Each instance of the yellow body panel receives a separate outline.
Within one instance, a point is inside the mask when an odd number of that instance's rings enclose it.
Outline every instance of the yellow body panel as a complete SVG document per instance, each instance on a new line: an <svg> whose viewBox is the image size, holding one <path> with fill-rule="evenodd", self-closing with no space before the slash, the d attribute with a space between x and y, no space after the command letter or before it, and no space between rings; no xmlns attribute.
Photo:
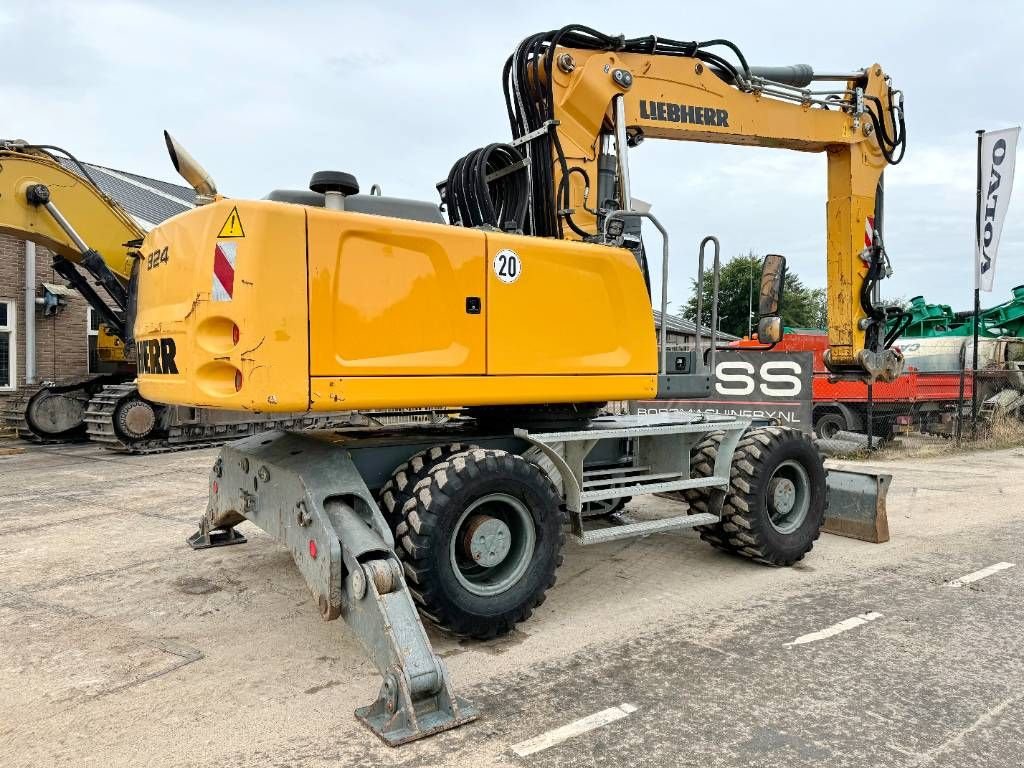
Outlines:
<svg viewBox="0 0 1024 768"><path fill-rule="evenodd" d="M138 346L140 393L155 402L259 411L354 410L445 405L490 405L597 401L652 397L655 393L657 363L649 297L632 253L610 246L534 238L275 202L219 201L178 216L149 232L143 251L168 248L168 260L139 273L139 311L135 327ZM213 300L214 253L218 243L234 251L233 295L227 300ZM514 249L523 267L518 279L508 285L495 278L492 259L502 249ZM241 219L244 237L217 238L233 209ZM469 311L467 299L479 299L480 312ZM231 342L234 325L240 330L238 344ZM173 348L173 367L165 359Z"/></svg>
<svg viewBox="0 0 1024 768"><path fill-rule="evenodd" d="M657 359L654 327L642 274L632 253L624 249L567 241L557 241L489 232L487 236L488 312L488 373L493 375L608 374L639 374L657 372ZM517 253L522 271L514 282L506 284L499 280L492 265L496 255L505 248Z"/></svg>
<svg viewBox="0 0 1024 768"><path fill-rule="evenodd" d="M442 404L457 404L461 406L516 404L540 404L558 402L600 402L652 398L657 393L657 375L643 375L516 376L495 376L357 377L316 377L311 380L313 401L317 410L333 410L403 408Z"/></svg>
<svg viewBox="0 0 1024 768"><path fill-rule="evenodd" d="M314 376L375 376L484 374L486 365L484 315L466 313L467 297L483 298L485 290L485 234L475 230L447 228L441 240L438 225L389 218L383 227L381 217L309 208L310 373Z"/></svg>
<svg viewBox="0 0 1024 768"><path fill-rule="evenodd" d="M138 290L139 307L135 327L139 372L139 387L142 395L157 402L252 411L305 411L309 403L308 310L305 234L306 218L303 207L258 201L219 201L176 216L152 230L146 237L144 253L168 247L168 261L139 271ZM215 247L221 242L234 250L235 266L232 300L213 301ZM220 240L217 235L235 207L244 223L245 237ZM175 372L169 371L163 353L173 343ZM241 390L235 391L236 372L242 374ZM238 326L238 344L233 342L233 326Z"/></svg>

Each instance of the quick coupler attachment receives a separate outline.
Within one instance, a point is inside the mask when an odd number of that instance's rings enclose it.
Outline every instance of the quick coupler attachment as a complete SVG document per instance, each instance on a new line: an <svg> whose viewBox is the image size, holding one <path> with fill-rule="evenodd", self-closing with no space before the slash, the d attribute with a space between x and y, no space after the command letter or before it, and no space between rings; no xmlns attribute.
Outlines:
<svg viewBox="0 0 1024 768"><path fill-rule="evenodd" d="M314 434L284 433L266 433L238 441L222 449L210 477L210 501L198 533L189 540L202 545L216 537L238 536L233 527L247 519L288 547L325 620L345 619L384 678L376 701L355 711L357 718L392 747L476 720L477 710L465 700L455 695L444 662L434 653L406 585L402 567L393 550L394 538L348 450Z"/></svg>

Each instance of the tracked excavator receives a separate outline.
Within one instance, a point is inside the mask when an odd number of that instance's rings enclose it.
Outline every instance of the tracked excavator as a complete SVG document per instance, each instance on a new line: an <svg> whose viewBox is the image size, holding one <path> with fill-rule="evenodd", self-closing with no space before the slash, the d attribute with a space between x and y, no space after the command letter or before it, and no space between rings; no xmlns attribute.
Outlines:
<svg viewBox="0 0 1024 768"><path fill-rule="evenodd" d="M680 41L660 36L626 38L574 26L530 36L515 49L502 74L513 139L464 154L438 185L448 222L431 205L357 197L358 180L344 172L315 172L308 192L280 190L261 201L219 197L147 232L140 249L134 329L141 394L149 401L187 407L275 412L408 408L441 403L461 409L446 425L269 433L224 446L209 475L209 504L189 545L198 550L245 542L238 525L249 520L287 545L325 620L344 618L382 674L380 694L355 715L388 744L396 745L472 721L478 711L455 691L443 661L434 653L419 617L454 635L485 639L503 634L531 616L555 581L566 532L581 546L690 527L723 552L772 565L789 566L805 556L852 486L838 486L808 437L783 427L709 413L601 416L600 405L610 401L707 396L711 387L707 349L671 351L652 325L652 302L667 310L667 281L679 271L660 220L632 197L628 157L644 140L663 139L784 148L827 156L829 366L836 375L883 382L901 375L902 359L886 326L901 311L876 304L877 284L890 271L882 237L881 180L884 168L901 160L905 146L902 97L878 64L846 72L817 74L809 66L754 67L730 41ZM684 493L678 514L654 519L587 515L587 504L662 492ZM768 256L761 282L759 337L768 344L779 340L784 258ZM170 143L173 163L197 189L212 189L208 175L178 144ZM642 234L645 220L661 235L661 285L652 285Z"/></svg>
<svg viewBox="0 0 1024 768"><path fill-rule="evenodd" d="M5 401L4 422L25 439L43 442L65 442L87 438L117 451L144 452L207 446L274 428L316 428L340 423L339 418L318 414L274 414L263 418L248 412L212 411L158 404L140 396L136 386L135 349L125 317L129 311L131 274L142 257L140 250L145 234L133 218L94 184L88 168L57 147L33 145L23 141L0 140L0 232L42 245L53 253L53 270L82 295L101 319L97 340L97 355L101 361L113 364L114 372L82 376L31 387ZM60 155L70 160L62 165Z"/></svg>

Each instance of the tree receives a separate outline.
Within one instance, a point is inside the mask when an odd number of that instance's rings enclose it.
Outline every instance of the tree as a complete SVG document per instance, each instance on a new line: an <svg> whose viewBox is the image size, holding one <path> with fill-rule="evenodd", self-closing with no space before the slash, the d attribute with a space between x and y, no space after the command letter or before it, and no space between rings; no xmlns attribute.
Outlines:
<svg viewBox="0 0 1024 768"><path fill-rule="evenodd" d="M744 256L735 256L721 267L719 286L719 326L722 331L739 336L747 335L749 328L756 332L758 316L758 300L761 271L761 258L752 252ZM781 313L784 325L791 327L825 327L825 289L808 289L795 272L787 270L785 279ZM712 290L712 277L709 269L703 279L703 312L702 325L710 327ZM695 278L691 284L692 295L683 308L682 315L689 320L696 320L697 282Z"/></svg>
<svg viewBox="0 0 1024 768"><path fill-rule="evenodd" d="M814 307L814 321L812 327L822 329L826 329L828 324L827 303L827 292L825 288L815 288L810 290L812 300Z"/></svg>

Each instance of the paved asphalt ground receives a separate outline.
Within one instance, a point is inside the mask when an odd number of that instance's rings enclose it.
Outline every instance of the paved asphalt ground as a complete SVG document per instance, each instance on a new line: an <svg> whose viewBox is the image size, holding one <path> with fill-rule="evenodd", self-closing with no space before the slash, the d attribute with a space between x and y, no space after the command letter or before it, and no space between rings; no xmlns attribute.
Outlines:
<svg viewBox="0 0 1024 768"><path fill-rule="evenodd" d="M481 719L459 730L397 749L386 748L353 719L352 709L373 699L379 679L341 622L323 623L286 551L248 525L249 544L194 554L183 543L204 506L206 475L215 451L136 457L115 456L89 445L0 455L0 766L859 766L1019 767L1024 761L1024 449L885 463L895 477L889 499L891 543L873 545L825 535L801 566L771 570L714 552L689 531L584 548L569 544L558 584L533 618L509 638L491 643L460 642L431 632L434 647L445 657L458 691L480 707ZM610 722L559 742L558 729L595 715ZM949 583L998 563L1015 564L960 586Z"/></svg>

